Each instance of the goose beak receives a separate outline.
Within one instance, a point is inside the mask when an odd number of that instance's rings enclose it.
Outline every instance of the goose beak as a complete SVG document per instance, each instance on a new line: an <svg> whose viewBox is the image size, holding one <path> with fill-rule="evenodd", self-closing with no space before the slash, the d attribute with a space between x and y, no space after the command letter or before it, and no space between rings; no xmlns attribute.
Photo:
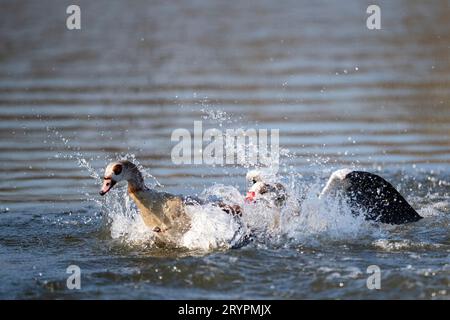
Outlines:
<svg viewBox="0 0 450 320"><path fill-rule="evenodd" d="M103 184L101 189L99 193L102 197L104 195L111 190L111 189L116 183L116 181L115 181L110 178L105 178L103 182Z"/></svg>
<svg viewBox="0 0 450 320"><path fill-rule="evenodd" d="M253 202L255 197L255 192L251 191L252 192L247 192L247 197L246 195L245 201L248 203Z"/></svg>

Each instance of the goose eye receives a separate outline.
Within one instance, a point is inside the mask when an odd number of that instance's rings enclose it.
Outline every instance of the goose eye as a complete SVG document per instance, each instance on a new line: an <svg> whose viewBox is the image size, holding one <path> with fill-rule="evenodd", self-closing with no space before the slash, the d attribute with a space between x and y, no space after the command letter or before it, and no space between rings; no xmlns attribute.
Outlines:
<svg viewBox="0 0 450 320"><path fill-rule="evenodd" d="M260 194L264 194L268 192L269 187L270 186L266 184L262 186L260 190Z"/></svg>
<svg viewBox="0 0 450 320"><path fill-rule="evenodd" d="M119 175L122 171L122 165L118 164L116 165L112 168L112 172L113 171L115 175Z"/></svg>

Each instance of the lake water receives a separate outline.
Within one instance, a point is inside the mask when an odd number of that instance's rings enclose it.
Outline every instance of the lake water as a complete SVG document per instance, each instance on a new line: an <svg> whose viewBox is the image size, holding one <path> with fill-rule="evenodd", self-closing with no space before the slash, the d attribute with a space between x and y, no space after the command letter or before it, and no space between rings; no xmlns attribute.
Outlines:
<svg viewBox="0 0 450 320"><path fill-rule="evenodd" d="M82 30L66 30L66 4L59 1L8 1L0 4L0 224L0 298L151 299L205 298L320 299L450 299L450 6L448 1L380 1L382 30L366 29L367 1L135 1L131 2L81 1ZM297 226L285 226L287 231L280 237L263 236L243 248L226 250L190 248L171 251L156 248L147 242L148 231L133 218L136 212L126 201L124 186L104 198L97 195L105 164L118 157L133 159L145 168L147 184L173 193L200 194L220 184L245 192L245 174L249 168L240 166L176 165L171 160L171 133L178 128L192 129L198 119L206 127L280 129L280 146L290 152L282 160L279 173L302 191L302 218ZM345 167L359 168L378 173L393 183L425 219L404 226L379 226L341 216L333 210L323 210L313 198L333 170ZM66 289L66 268L74 263L82 269L81 291ZM367 266L376 265L381 269L381 290L370 290L366 288ZM217 236L210 229L204 238Z"/></svg>

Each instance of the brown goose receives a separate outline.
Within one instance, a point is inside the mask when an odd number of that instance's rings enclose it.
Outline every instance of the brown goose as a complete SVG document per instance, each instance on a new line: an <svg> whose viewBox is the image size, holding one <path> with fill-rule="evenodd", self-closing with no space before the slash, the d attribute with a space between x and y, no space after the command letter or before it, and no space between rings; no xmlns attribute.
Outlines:
<svg viewBox="0 0 450 320"><path fill-rule="evenodd" d="M164 192L160 192L146 187L141 173L136 165L126 160L121 160L109 164L106 168L103 180L103 185L100 194L102 196L109 192L118 182L124 181L128 181L128 194L136 204L145 224L155 232L157 239L164 243L176 244L181 237L190 227L190 219L185 210L186 205L202 204L200 200L193 198L188 198ZM214 204L221 208L226 212L235 215L241 215L240 207L229 205L219 201Z"/></svg>

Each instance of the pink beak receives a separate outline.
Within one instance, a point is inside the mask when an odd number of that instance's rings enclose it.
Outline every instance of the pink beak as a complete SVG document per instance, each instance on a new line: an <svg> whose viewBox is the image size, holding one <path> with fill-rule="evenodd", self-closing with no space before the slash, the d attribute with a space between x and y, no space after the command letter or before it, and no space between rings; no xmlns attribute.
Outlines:
<svg viewBox="0 0 450 320"><path fill-rule="evenodd" d="M255 192L251 191L253 192L247 192L247 197L246 195L245 201L248 203L253 202L255 197Z"/></svg>
<svg viewBox="0 0 450 320"><path fill-rule="evenodd" d="M116 183L117 182L109 178L105 178L107 179L104 179L102 187L99 193L102 197L104 195L111 190L111 189Z"/></svg>

